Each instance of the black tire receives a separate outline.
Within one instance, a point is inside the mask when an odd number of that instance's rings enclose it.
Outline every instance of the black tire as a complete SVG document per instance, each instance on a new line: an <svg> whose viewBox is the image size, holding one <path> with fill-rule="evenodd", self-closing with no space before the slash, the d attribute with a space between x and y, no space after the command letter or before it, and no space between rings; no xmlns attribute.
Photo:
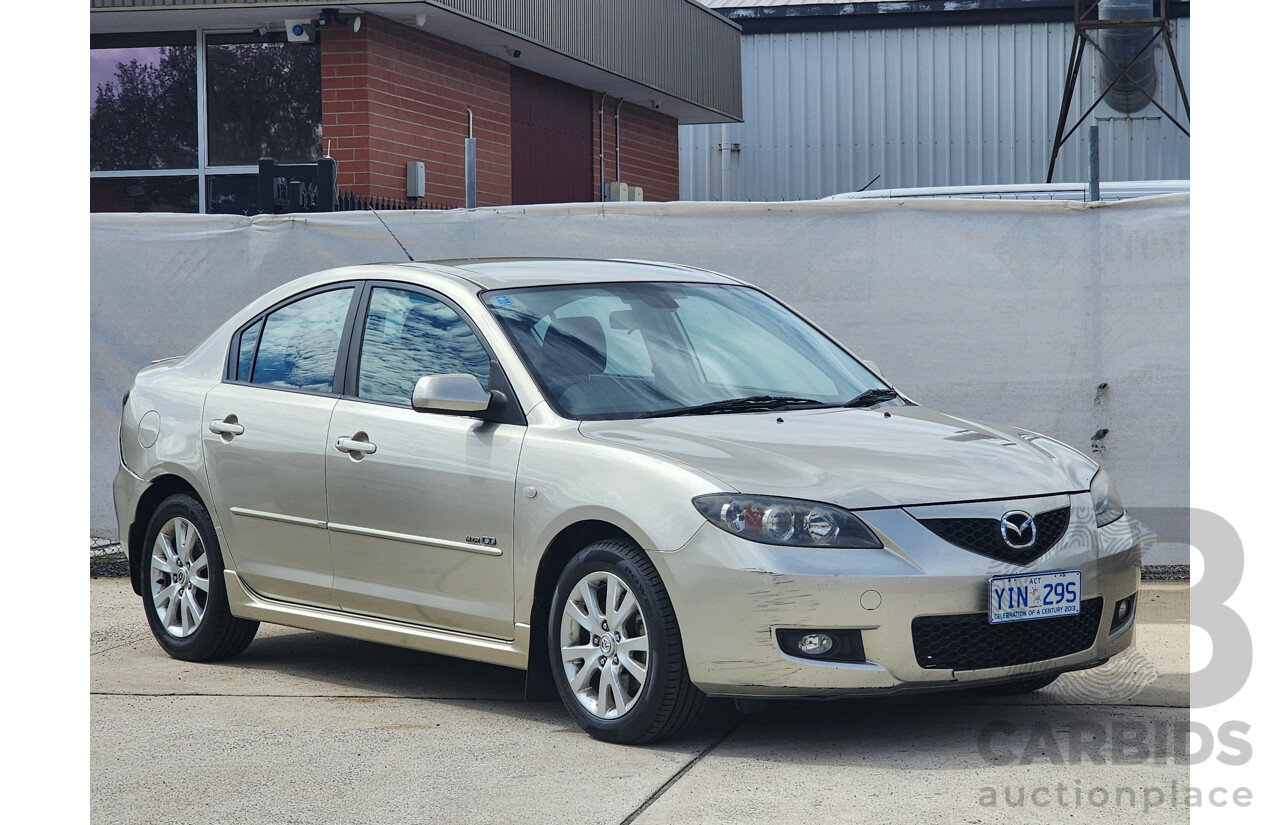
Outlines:
<svg viewBox="0 0 1280 825"><path fill-rule="evenodd" d="M1046 687L1057 679L1060 673L1050 673L986 686L981 689L989 695L1004 696L1031 693Z"/></svg>
<svg viewBox="0 0 1280 825"><path fill-rule="evenodd" d="M679 629L665 586L646 554L631 541L611 539L595 542L582 549L568 562L558 581L547 626L548 649L553 677L562 701L579 725L595 739L621 744L645 744L677 736L698 718L707 697L689 681ZM603 718L585 707L572 687L561 652L565 607L581 581L590 575L603 573L618 577L635 596L647 640L646 675L630 706L615 718ZM584 658L582 668L588 667Z"/></svg>
<svg viewBox="0 0 1280 825"><path fill-rule="evenodd" d="M209 661L230 658L242 652L254 638L260 622L237 618L231 614L225 590L224 567L214 527L206 509L200 501L188 494L174 494L163 501L151 518L141 552L141 580L145 613L153 634L160 645L171 657L187 661ZM203 613L192 629L184 633L180 626L176 631L167 626L157 607L157 596L179 582L177 574L153 568L153 555L160 535L176 518L194 526L200 546L193 549L191 569L207 573L207 591L202 591L184 569L180 582L187 585L196 604L203 598ZM166 607L173 597L162 599ZM177 607L181 621L181 599Z"/></svg>

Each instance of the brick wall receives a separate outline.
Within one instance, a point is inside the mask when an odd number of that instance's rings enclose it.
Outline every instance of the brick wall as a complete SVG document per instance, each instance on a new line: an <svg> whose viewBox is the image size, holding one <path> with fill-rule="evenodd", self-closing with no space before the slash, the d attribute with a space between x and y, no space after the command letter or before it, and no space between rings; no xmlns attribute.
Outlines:
<svg viewBox="0 0 1280 825"><path fill-rule="evenodd" d="M677 121L647 106L624 102L619 113L618 128L615 133L614 113L617 106L617 98L605 98L603 136L605 181L620 180L643 187L645 201L679 200L679 166ZM593 95L593 175L596 197L600 198L600 95ZM621 178L615 175L615 134L620 134Z"/></svg>
<svg viewBox="0 0 1280 825"><path fill-rule="evenodd" d="M510 155L510 76L508 63L411 27L372 15L364 15L360 33L354 34L342 27L332 27L323 32L321 45L323 126L324 144L339 164L339 188L373 196L405 197L405 162L422 161L426 165L427 201L461 205L465 202L464 143L467 132L467 107L472 108L477 149L477 205L509 205L511 198Z"/></svg>
<svg viewBox="0 0 1280 825"><path fill-rule="evenodd" d="M472 109L477 140L477 205L511 204L511 69L509 63L402 24L366 13L359 34L340 26L329 27L321 37L323 143L339 164L339 187L360 194L399 198L405 195L405 162L421 161L425 163L428 202L462 205L465 201L464 156L468 106ZM622 181L643 186L646 201L678 200L680 196L677 121L643 105L624 103L620 115ZM603 137L606 181L614 180L615 98L606 98ZM600 198L599 154L602 140L598 114L599 95L593 95L591 113L593 194Z"/></svg>

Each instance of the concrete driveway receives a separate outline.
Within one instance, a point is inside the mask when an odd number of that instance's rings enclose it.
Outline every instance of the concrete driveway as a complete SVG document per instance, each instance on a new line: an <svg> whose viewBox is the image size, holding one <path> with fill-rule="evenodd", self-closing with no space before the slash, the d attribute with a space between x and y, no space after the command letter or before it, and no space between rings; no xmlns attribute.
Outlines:
<svg viewBox="0 0 1280 825"><path fill-rule="evenodd" d="M1143 591L1138 646L1097 670L1065 676L1038 694L1009 698L959 692L941 697L778 703L748 718L717 706L689 736L653 747L631 748L598 743L579 731L559 703L525 703L517 671L265 624L245 654L229 662L201 666L168 659L150 637L139 600L124 579L91 580L91 810L94 823L611 823L1008 823L1058 821L1101 823L1187 822L1188 590L1186 584L1151 584Z"/></svg>

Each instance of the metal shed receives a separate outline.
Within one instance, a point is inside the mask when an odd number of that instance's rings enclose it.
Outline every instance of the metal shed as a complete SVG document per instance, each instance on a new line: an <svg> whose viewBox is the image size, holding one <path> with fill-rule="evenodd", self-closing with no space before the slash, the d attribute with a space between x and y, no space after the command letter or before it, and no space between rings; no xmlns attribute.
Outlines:
<svg viewBox="0 0 1280 825"><path fill-rule="evenodd" d="M970 0L966 2L791 2L787 0L703 0L742 27L743 124L688 125L680 128L681 198L696 200L789 200L815 198L862 189L1045 183L1074 31L1071 0ZM1092 114L1100 128L1102 181L1188 179L1190 140L1153 105L1127 115L1102 104ZM1058 161L1055 182L1088 180L1085 128L1068 140ZM1156 99L1185 123L1187 116L1162 44L1156 53ZM1089 48L1071 111L1073 123L1101 91L1099 56ZM1174 2L1173 41L1184 77L1189 82L1189 2Z"/></svg>

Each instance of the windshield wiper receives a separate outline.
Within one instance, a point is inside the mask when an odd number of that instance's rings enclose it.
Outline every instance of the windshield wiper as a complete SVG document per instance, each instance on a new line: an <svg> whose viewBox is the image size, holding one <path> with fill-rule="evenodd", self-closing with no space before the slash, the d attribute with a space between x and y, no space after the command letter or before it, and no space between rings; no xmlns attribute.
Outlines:
<svg viewBox="0 0 1280 825"><path fill-rule="evenodd" d="M827 406L827 403L813 399L782 396L758 395L748 397L727 399L691 406L666 410L651 411L640 414L637 418L651 418L711 414L727 412L758 411L789 408L794 405L810 406L815 405Z"/></svg>
<svg viewBox="0 0 1280 825"><path fill-rule="evenodd" d="M872 388L861 393L843 406L848 407L867 407L900 397L898 393L892 389L886 388Z"/></svg>

